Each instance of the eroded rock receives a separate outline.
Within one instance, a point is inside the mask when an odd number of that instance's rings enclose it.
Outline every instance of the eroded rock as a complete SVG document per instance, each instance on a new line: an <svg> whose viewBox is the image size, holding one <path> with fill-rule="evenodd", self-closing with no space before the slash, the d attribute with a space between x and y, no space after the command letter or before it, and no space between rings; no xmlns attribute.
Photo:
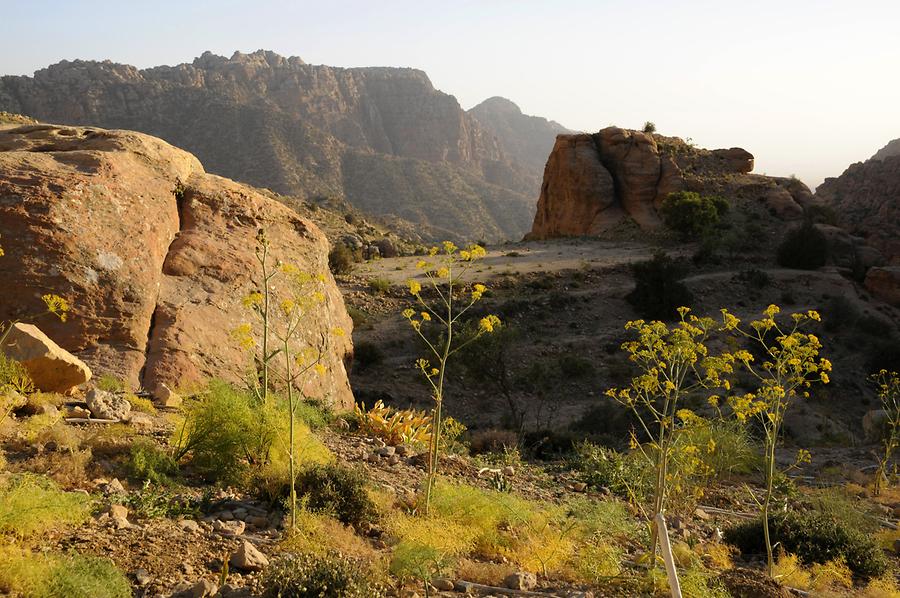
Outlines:
<svg viewBox="0 0 900 598"><path fill-rule="evenodd" d="M35 325L20 322L13 325L1 349L7 356L21 363L28 372L36 388L43 391L63 393L90 380L92 375L90 368L82 361L55 343ZM12 297L14 293L5 293L6 302ZM3 235L4 242L7 242L6 235Z"/></svg>

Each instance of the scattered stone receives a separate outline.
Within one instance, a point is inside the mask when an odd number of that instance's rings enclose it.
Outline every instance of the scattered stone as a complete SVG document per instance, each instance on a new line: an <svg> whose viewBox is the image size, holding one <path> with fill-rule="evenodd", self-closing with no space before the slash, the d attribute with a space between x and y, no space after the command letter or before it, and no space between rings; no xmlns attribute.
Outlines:
<svg viewBox="0 0 900 598"><path fill-rule="evenodd" d="M113 480L108 482L104 481L99 485L102 492L106 495L116 495L127 494L127 491L118 479L114 478Z"/></svg>
<svg viewBox="0 0 900 598"><path fill-rule="evenodd" d="M431 581L431 585L436 589L440 591L453 591L456 585L450 580L446 578L436 578Z"/></svg>
<svg viewBox="0 0 900 598"><path fill-rule="evenodd" d="M219 590L219 598L253 598L253 594L250 588L246 587L241 587L230 584L226 584Z"/></svg>
<svg viewBox="0 0 900 598"><path fill-rule="evenodd" d="M7 356L20 362L28 372L35 387L41 391L65 393L91 379L91 371L85 363L59 346L34 325L21 323L13 324L5 341L4 346L0 348Z"/></svg>
<svg viewBox="0 0 900 598"><path fill-rule="evenodd" d="M143 587L149 584L152 580L152 578L147 570L143 569L139 569L134 572L135 583L140 587Z"/></svg>
<svg viewBox="0 0 900 598"><path fill-rule="evenodd" d="M184 531L190 533L199 533L201 530L200 525L197 521L189 519L182 519L177 522L177 525Z"/></svg>
<svg viewBox="0 0 900 598"><path fill-rule="evenodd" d="M349 432L351 428L350 424L347 420L343 418L339 418L337 421L338 429L344 432Z"/></svg>
<svg viewBox="0 0 900 598"><path fill-rule="evenodd" d="M153 394L153 401L157 406L165 408L177 408L181 406L183 402L182 397L173 391L169 386L164 383L160 383L156 388Z"/></svg>
<svg viewBox="0 0 900 598"><path fill-rule="evenodd" d="M707 512L700 508L696 508L694 514L700 519L705 521L710 519L711 518L709 514Z"/></svg>
<svg viewBox="0 0 900 598"><path fill-rule="evenodd" d="M127 420L131 409L131 404L124 398L109 392L97 389L91 389L86 396L87 407L94 418L120 421Z"/></svg>
<svg viewBox="0 0 900 598"><path fill-rule="evenodd" d="M510 477L515 476L516 472L516 470L514 466L506 466L502 468L501 473L505 476Z"/></svg>
<svg viewBox="0 0 900 598"><path fill-rule="evenodd" d="M572 486L573 491L580 493L581 493L585 492L587 488L587 484L583 482L575 482Z"/></svg>
<svg viewBox="0 0 900 598"><path fill-rule="evenodd" d="M153 428L154 424L153 418L149 414L140 412L131 412L128 418L128 423L136 429L145 431Z"/></svg>
<svg viewBox="0 0 900 598"><path fill-rule="evenodd" d="M394 454L387 457L387 464L391 466L396 465L400 462L400 458L398 455Z"/></svg>
<svg viewBox="0 0 900 598"><path fill-rule="evenodd" d="M509 589L524 591L528 591L534 589L537 585L537 580L535 574L528 572L516 572L507 576L504 581L504 586Z"/></svg>
<svg viewBox="0 0 900 598"><path fill-rule="evenodd" d="M248 511L243 508L236 508L232 513L234 518L237 519L246 521L248 515Z"/></svg>
<svg viewBox="0 0 900 598"><path fill-rule="evenodd" d="M118 529L122 529L130 526L130 525L127 519L129 512L127 507L117 504L111 504L108 510L108 514Z"/></svg>
<svg viewBox="0 0 900 598"><path fill-rule="evenodd" d="M218 519L222 521L230 521L236 518L231 511L227 510L222 510L217 516Z"/></svg>
<svg viewBox="0 0 900 598"><path fill-rule="evenodd" d="M379 456L374 452L369 454L366 457L366 461L370 462L371 463L377 462L379 460Z"/></svg>
<svg viewBox="0 0 900 598"><path fill-rule="evenodd" d="M263 516L250 516L244 521L250 525L260 529L266 529L269 525L269 521L267 517Z"/></svg>
<svg viewBox="0 0 900 598"><path fill-rule="evenodd" d="M258 571L269 565L268 558L249 542L245 540L241 545L231 556L229 562L234 567L246 571Z"/></svg>
<svg viewBox="0 0 900 598"><path fill-rule="evenodd" d="M395 448L395 454L402 456L408 454L410 450L408 446L406 445L400 445L396 447Z"/></svg>
<svg viewBox="0 0 900 598"><path fill-rule="evenodd" d="M379 456L386 457L394 455L396 451L395 447L391 446L385 446L383 447L376 448L374 452Z"/></svg>
<svg viewBox="0 0 900 598"><path fill-rule="evenodd" d="M79 406L75 406L69 409L68 417L81 419L85 419L90 418L91 412L87 409L83 407Z"/></svg>
<svg viewBox="0 0 900 598"><path fill-rule="evenodd" d="M244 533L246 526L245 522L233 520L234 521L227 521L215 520L213 524L214 531L226 536L239 536Z"/></svg>
<svg viewBox="0 0 900 598"><path fill-rule="evenodd" d="M218 587L216 583L205 579L201 579L191 589L193 598L209 598L215 596L218 592Z"/></svg>

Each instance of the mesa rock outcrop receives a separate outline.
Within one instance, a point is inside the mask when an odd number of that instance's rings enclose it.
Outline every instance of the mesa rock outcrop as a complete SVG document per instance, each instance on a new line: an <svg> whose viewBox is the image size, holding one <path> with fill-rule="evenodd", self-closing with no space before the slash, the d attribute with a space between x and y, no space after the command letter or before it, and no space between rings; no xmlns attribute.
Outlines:
<svg viewBox="0 0 900 598"><path fill-rule="evenodd" d="M133 130L151 134L195 154L211 172L283 194L305 198L338 197L371 214L408 219L432 237L504 239L520 237L529 228L533 215L533 200L540 183L540 166L523 165L506 155L495 137L461 108L454 97L435 89L424 71L406 68L342 68L307 64L303 60L262 50L248 54L237 52L229 58L207 52L190 63L144 69L108 61L64 61L37 71L33 77L0 76L0 109L29 115L42 121Z"/></svg>
<svg viewBox="0 0 900 598"><path fill-rule="evenodd" d="M273 258L293 263L303 270L324 274L327 300L308 316L304 329L314 340L340 326L348 334L332 337L325 361L330 373L306 389L312 395L346 407L353 402L343 362L353 353L349 333L352 325L327 266L328 241L314 225L281 204L244 185L206 173L197 158L154 137L134 132L38 124L21 126L0 126L0 235L6 255L0 259L0 274L8 285L0 304L0 319L15 319L43 311L40 296L50 291L65 297L73 308L67 322L41 321L41 327L51 339L86 363L97 374L109 373L152 391L165 386L173 389L211 376L236 381L246 376L250 358L232 337L232 329L252 318L241 301L254 286L256 234L264 228L271 242Z"/></svg>
<svg viewBox="0 0 900 598"><path fill-rule="evenodd" d="M890 144L871 159L849 166L839 177L826 179L815 191L818 200L831 207L840 225L858 235L866 238L867 243L879 249L888 261L894 264L900 264L900 155L893 155L888 151Z"/></svg>
<svg viewBox="0 0 900 598"><path fill-rule="evenodd" d="M740 148L708 150L693 147L680 139L614 127L609 127L594 134L559 134L547 162L536 215L529 238L536 239L564 236L599 235L624 222L633 222L643 229L657 228L661 222L657 211L661 203L670 193L681 190L740 194L751 188L765 206L785 220L799 219L804 211L799 203L813 196L802 183L748 174L753 170L753 155Z"/></svg>

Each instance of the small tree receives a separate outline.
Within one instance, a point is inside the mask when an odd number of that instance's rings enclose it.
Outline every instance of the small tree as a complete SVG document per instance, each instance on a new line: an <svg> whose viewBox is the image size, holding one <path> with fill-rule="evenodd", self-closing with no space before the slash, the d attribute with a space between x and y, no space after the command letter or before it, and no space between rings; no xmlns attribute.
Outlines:
<svg viewBox="0 0 900 598"><path fill-rule="evenodd" d="M728 204L726 200L717 196L702 196L698 193L689 191L680 191L669 194L660 207L660 212L666 225L680 234L683 239L697 239L712 230L719 222L721 217L728 209Z"/></svg>
<svg viewBox="0 0 900 598"><path fill-rule="evenodd" d="M881 491L883 481L886 477L887 469L894 451L900 443L900 374L893 371L882 370L870 377L876 386L878 396L885 414L885 422L886 428L882 442L883 446L876 472L873 490L874 495L878 496Z"/></svg>
<svg viewBox="0 0 900 598"><path fill-rule="evenodd" d="M627 300L643 318L668 321L677 318L679 306L689 305L693 300L693 296L681 280L685 272L685 267L662 252L657 252L651 260L632 264L631 268L636 287L626 296Z"/></svg>
<svg viewBox="0 0 900 598"><path fill-rule="evenodd" d="M642 434L648 441L642 445L636 433L632 431L631 445L650 463L654 470L653 504L647 518L653 523L657 515L665 513L666 501L673 477L669 467L673 452L680 435L693 417L691 411L681 408L684 399L696 391L729 385L723 376L732 372L733 357L727 353L720 356L711 356L705 343L715 324L714 320L691 315L688 308L682 307L678 309L680 321L670 328L664 322L639 320L626 323L625 328L636 333L639 339L623 343L622 348L640 371L627 387L607 390L607 395L630 409L639 423ZM653 532L651 538L651 556L656 554L658 530L652 523Z"/></svg>
<svg viewBox="0 0 900 598"><path fill-rule="evenodd" d="M783 267L807 270L813 270L824 266L829 256L829 243L823 232L814 225L811 221L807 220L800 227L790 230L785 236L777 250L777 261Z"/></svg>
<svg viewBox="0 0 900 598"><path fill-rule="evenodd" d="M423 310L418 312L412 308L406 309L403 313L428 350L435 363L425 358L417 360L416 365L431 386L434 403L425 494L425 514L429 510L431 497L439 466L442 413L447 366L450 357L485 334L493 332L501 323L494 314L480 318L477 332L460 342L456 334L463 323L461 319L475 303L481 300L487 288L481 284L467 285L464 281L468 271L476 260L483 258L486 252L481 246L473 245L461 251L453 242L445 241L440 248L434 246L427 255L434 261L420 260L416 267L422 270L426 283L430 288L428 294L423 294L422 284L415 280L408 280L409 291ZM423 332L423 325L433 324L439 327L440 335L431 339Z"/></svg>
<svg viewBox="0 0 900 598"><path fill-rule="evenodd" d="M756 365L754 356L747 350L735 351L732 356L758 381L757 391L731 397L729 401L737 418L743 422L751 418L757 418L764 432L764 466L765 486L763 499L759 504L767 553L768 573L772 576L774 564L773 548L769 531L769 516L775 490L775 480L778 473L776 466L776 450L782 430L786 411L796 399L809 396L808 389L814 382L828 383L831 364L828 360L820 357L821 343L815 335L804 332L803 327L811 321L818 322L821 316L815 311L792 314L792 325L783 327L774 319L781 309L775 305L771 305L765 310L763 318L750 322L748 327L742 327L739 319L723 309L723 329L746 339L763 352L763 362ZM809 460L808 452L801 450L798 455L798 462Z"/></svg>
<svg viewBox="0 0 900 598"><path fill-rule="evenodd" d="M657 128L654 122L650 121L646 121L642 129L644 133L652 134L656 132Z"/></svg>

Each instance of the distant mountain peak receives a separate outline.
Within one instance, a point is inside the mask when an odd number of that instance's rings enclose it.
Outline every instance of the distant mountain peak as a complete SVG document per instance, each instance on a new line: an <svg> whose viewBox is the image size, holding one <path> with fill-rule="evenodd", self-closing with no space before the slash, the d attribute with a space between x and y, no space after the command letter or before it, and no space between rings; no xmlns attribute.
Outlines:
<svg viewBox="0 0 900 598"><path fill-rule="evenodd" d="M900 137L889 142L882 148L872 156L871 160L883 160L888 157L900 155Z"/></svg>
<svg viewBox="0 0 900 598"><path fill-rule="evenodd" d="M502 111L517 114L523 114L520 108L517 104L510 100L501 96L493 96L483 101L479 104L471 109L473 112L479 109L488 109L498 111Z"/></svg>

